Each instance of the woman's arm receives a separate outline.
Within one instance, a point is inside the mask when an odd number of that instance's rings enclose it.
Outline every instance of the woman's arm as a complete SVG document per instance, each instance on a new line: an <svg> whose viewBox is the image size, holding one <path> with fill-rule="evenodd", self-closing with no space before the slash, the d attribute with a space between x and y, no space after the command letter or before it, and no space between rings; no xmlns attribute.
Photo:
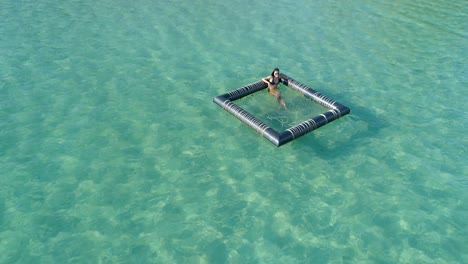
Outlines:
<svg viewBox="0 0 468 264"><path fill-rule="evenodd" d="M262 78L262 81L267 84L268 84L272 81L270 81L271 77L269 76Z"/></svg>

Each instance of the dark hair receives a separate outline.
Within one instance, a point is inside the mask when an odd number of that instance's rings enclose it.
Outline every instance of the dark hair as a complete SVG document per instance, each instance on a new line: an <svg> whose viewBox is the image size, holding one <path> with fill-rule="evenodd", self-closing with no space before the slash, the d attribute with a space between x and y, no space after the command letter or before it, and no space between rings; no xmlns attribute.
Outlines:
<svg viewBox="0 0 468 264"><path fill-rule="evenodd" d="M272 77L274 77L274 72L277 71L279 72L280 70L278 68L274 68L271 74Z"/></svg>

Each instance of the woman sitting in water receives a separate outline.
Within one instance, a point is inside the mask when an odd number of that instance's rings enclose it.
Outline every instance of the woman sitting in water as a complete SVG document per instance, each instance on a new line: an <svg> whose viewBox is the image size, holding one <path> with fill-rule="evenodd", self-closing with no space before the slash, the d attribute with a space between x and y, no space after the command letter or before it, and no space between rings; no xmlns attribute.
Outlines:
<svg viewBox="0 0 468 264"><path fill-rule="evenodd" d="M268 85L268 92L272 95L276 97L278 104L279 107L283 106L286 110L288 110L286 106L285 102L281 95L281 93L278 87L278 85L280 82L280 76L279 69L275 68L271 74L272 75L262 78L262 81Z"/></svg>

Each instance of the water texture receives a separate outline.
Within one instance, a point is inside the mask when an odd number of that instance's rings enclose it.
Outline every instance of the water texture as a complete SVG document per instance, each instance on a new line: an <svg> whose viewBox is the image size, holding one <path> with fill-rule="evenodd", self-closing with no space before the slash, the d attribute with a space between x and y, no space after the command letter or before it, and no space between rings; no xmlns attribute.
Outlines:
<svg viewBox="0 0 468 264"><path fill-rule="evenodd" d="M387 1L180 1L19 1L6 0L0 7L0 263L468 263L468 163L467 110L468 7L464 1ZM213 97L266 77L275 68L352 109L350 114L278 149L211 101ZM274 98L263 91L246 103L260 115L293 115L298 120L309 114L309 106L302 111L293 108L302 104L281 87L292 112L279 111Z"/></svg>

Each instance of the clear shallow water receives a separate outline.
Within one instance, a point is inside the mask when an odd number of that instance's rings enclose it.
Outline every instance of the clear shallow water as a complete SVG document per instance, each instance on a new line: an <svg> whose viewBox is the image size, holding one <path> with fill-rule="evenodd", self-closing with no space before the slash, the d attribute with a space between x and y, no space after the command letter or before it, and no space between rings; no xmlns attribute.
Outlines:
<svg viewBox="0 0 468 264"><path fill-rule="evenodd" d="M279 132L281 132L304 121L319 115L329 110L329 109L307 98L300 93L294 90L281 85L279 86L283 87L281 94L285 101L287 100L287 109L277 102L276 98L268 93L266 89L256 93L246 96L235 101L235 104L241 107L269 126ZM271 107L275 105L278 107Z"/></svg>
<svg viewBox="0 0 468 264"><path fill-rule="evenodd" d="M269 1L233 1L225 3L184 2L159 3L143 0L130 3L122 1L74 1L63 3L44 1L5 2L0 10L0 114L0 263L376 263L467 263L467 128L465 105L467 98L467 8L463 1L400 1L396 3L388 1L342 3L330 1L280 3L281 9L272 11ZM278 149L210 101L214 96L255 81L269 74L274 67L351 108L351 114ZM277 107L270 97L265 103Z"/></svg>

